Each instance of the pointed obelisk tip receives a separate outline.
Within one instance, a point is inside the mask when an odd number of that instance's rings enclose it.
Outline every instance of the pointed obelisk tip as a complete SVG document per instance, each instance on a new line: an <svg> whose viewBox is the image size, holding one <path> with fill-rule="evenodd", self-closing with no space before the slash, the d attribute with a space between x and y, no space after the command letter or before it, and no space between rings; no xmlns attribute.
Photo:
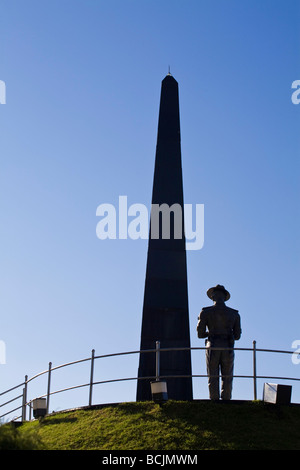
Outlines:
<svg viewBox="0 0 300 470"><path fill-rule="evenodd" d="M170 71L170 66L168 66L168 74L164 77L163 82L167 79L168 83L169 83L169 82L168 78L169 80L170 78L173 80L170 80L171 83L173 81L177 83L176 79L173 76Z"/></svg>

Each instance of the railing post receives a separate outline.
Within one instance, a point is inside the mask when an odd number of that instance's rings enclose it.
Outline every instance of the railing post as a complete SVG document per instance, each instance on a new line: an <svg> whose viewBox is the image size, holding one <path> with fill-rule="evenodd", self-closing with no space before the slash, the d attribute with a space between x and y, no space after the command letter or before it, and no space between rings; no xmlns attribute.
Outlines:
<svg viewBox="0 0 300 470"><path fill-rule="evenodd" d="M158 341L156 341L156 381L159 381L160 371L160 342Z"/></svg>
<svg viewBox="0 0 300 470"><path fill-rule="evenodd" d="M22 406L22 421L26 421L26 411L27 393L27 383L28 377L29 376L25 375L24 387L23 389Z"/></svg>
<svg viewBox="0 0 300 470"><path fill-rule="evenodd" d="M51 374L52 362L49 362L48 374L48 378L47 393L47 407L46 414L49 414L49 409L50 393L51 376Z"/></svg>
<svg viewBox="0 0 300 470"><path fill-rule="evenodd" d="M93 383L94 367L94 363L95 349L92 350L91 362L90 379L89 397L89 406L93 405L92 404L92 395Z"/></svg>
<svg viewBox="0 0 300 470"><path fill-rule="evenodd" d="M254 400L257 400L257 383L256 379L257 375L256 366L256 342L257 341L253 340L253 377L254 395Z"/></svg>

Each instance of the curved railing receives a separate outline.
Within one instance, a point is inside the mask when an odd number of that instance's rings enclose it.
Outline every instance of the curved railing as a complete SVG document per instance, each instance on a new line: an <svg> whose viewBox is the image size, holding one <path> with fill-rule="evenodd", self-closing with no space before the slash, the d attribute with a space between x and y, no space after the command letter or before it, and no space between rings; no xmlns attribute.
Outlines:
<svg viewBox="0 0 300 470"><path fill-rule="evenodd" d="M155 349L143 350L138 350L108 354L96 356L94 348L90 357L52 367L51 361L47 369L29 378L26 374L23 382L1 393L0 397L9 393L22 387L22 393L9 400L0 404L0 408L7 406L17 400L21 400L21 405L7 411L0 416L1 419L21 409L21 415L13 418L12 422L20 419L26 422L26 411L29 407L29 419L31 419L31 411L33 399L27 400L29 384L42 375L47 375L47 392L35 398L46 398L47 408L47 414L49 410L50 396L67 391L85 387L89 387L89 395L88 406L92 406L93 386L117 382L128 381L149 380L169 378L174 377L170 376L165 377L160 374L160 354L167 351L191 350L207 350L207 347L175 348L160 348L160 344L157 340ZM137 354L147 354L150 353L155 353L156 369L156 375L149 377L135 377L118 378L98 381L94 381L94 366L95 360L119 356L123 356ZM51 391L51 381L52 373L56 370L84 362L90 362L90 371L89 382L53 391ZM257 375L257 352L263 352L295 355L295 351L282 350L262 349L256 348L256 341L253 341L253 348L230 348L235 351L247 351L252 353L252 363L253 371L252 375L233 375L234 378L241 378L252 379L253 383L253 399L257 400L257 379L300 381L300 378L295 377L267 376ZM207 374L195 374L184 377L201 378L208 378ZM225 348L209 348L215 350L221 350ZM176 375L174 378L178 378L183 376Z"/></svg>

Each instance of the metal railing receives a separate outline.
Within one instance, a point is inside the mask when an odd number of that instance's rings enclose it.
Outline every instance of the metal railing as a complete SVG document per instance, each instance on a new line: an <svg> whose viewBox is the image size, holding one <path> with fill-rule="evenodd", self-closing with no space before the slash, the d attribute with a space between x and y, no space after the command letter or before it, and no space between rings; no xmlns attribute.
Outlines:
<svg viewBox="0 0 300 470"><path fill-rule="evenodd" d="M21 405L9 410L0 416L0 419L21 409L21 415L14 418L12 421L20 420L26 421L26 414L27 406L29 409L29 419L31 419L31 411L33 399L28 401L27 399L28 393L28 385L34 380L43 375L47 375L47 393L35 398L46 398L47 408L47 415L49 411L50 396L67 391L85 387L89 387L89 394L88 405L92 406L93 387L96 385L118 382L136 380L155 380L171 378L178 378L183 376L160 376L160 354L167 351L208 350L207 347L173 348L161 348L158 340L155 349L131 351L107 354L98 356L95 355L95 350L93 349L90 357L53 367L50 361L47 369L29 378L26 374L23 382L1 393L0 398L6 394L22 387L22 393L5 402L0 404L0 408L6 406L19 399L22 399ZM149 377L131 377L111 379L94 382L94 364L96 359L102 359L110 357L123 356L137 354L147 354L150 353L155 353L155 367L156 375ZM59 390L51 391L51 381L52 373L58 369L90 361L90 374L89 381L86 383L65 388ZM300 378L292 377L265 376L257 375L257 352L264 352L286 354L294 354L294 351L265 349L257 349L255 340L251 348L226 348L227 350L242 351L248 351L252 352L252 359L253 375L233 375L233 378L245 378L253 380L253 399L257 401L257 379L268 379L300 381ZM194 375L184 376L185 378L207 378L208 374L192 374ZM208 348L214 350L223 350L224 348Z"/></svg>

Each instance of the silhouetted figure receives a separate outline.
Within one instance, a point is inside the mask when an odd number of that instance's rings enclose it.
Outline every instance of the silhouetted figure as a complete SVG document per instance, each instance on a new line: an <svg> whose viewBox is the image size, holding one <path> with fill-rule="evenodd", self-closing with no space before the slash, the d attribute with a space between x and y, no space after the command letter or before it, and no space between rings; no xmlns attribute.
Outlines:
<svg viewBox="0 0 300 470"><path fill-rule="evenodd" d="M237 310L230 308L225 305L225 301L229 300L230 296L229 292L221 284L211 288L207 291L208 297L214 301L214 306L203 308L199 316L197 327L198 338L208 338L205 342L207 348L206 357L207 373L209 377L208 383L210 399L215 400L219 400L220 396L219 387L219 372L222 376L221 399L230 401L232 392L234 357L234 353L233 349L213 350L209 348L234 348L234 341L239 339L241 335L241 327L240 316Z"/></svg>

